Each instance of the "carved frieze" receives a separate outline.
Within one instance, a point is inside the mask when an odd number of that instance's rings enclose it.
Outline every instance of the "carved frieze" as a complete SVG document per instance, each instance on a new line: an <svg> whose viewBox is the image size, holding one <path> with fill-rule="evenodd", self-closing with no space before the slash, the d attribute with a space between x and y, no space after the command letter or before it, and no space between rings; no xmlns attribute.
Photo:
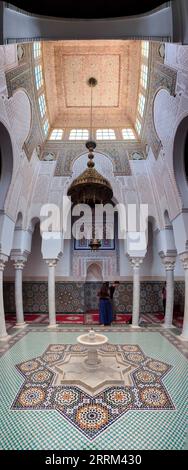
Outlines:
<svg viewBox="0 0 188 470"><path fill-rule="evenodd" d="M160 63L156 63L155 70L155 80L154 85L156 90L160 88L164 88L171 94L169 95L175 96L176 92L177 74L177 70L174 69L166 65Z"/></svg>
<svg viewBox="0 0 188 470"><path fill-rule="evenodd" d="M103 154L109 156L113 165L114 176L132 176L131 168L129 160L135 159L133 158L134 151L139 154L139 159L145 159L145 145L139 142L131 143L116 141L118 142L101 142L97 144L97 154ZM48 154L54 154L57 161L55 172L54 176L71 176L72 172L72 168L75 161L79 156L86 153L86 148L84 142L65 142L57 143L47 142L45 145L42 159Z"/></svg>

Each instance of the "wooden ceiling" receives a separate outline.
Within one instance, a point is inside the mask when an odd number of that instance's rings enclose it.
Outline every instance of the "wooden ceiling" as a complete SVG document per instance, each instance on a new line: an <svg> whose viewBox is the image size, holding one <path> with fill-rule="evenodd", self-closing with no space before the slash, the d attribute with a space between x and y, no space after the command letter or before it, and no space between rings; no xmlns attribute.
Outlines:
<svg viewBox="0 0 188 470"><path fill-rule="evenodd" d="M135 124L140 79L141 41L107 41L93 40L91 41L68 41L46 42L42 43L43 57L43 67L46 90L46 95L51 126L56 127L88 127L90 120L91 90L87 83L88 79L93 76L97 79L97 85L93 90L93 127L131 127Z"/></svg>

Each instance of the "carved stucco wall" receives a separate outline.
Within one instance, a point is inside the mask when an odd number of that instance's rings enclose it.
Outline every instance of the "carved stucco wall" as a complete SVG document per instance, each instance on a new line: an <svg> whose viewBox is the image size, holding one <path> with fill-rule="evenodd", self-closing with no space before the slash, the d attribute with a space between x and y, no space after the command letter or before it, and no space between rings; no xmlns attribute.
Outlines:
<svg viewBox="0 0 188 470"><path fill-rule="evenodd" d="M163 144L155 126L155 121L153 113L153 108L155 97L160 89L167 90L170 95L175 96L176 91L177 77L177 70L164 63L164 59L161 55L161 46L156 43L151 43L151 50L149 68L150 73L149 76L149 91L147 101L147 107L145 113L145 119L143 132L142 136L148 144L148 147L151 147L153 153L156 159L157 159Z"/></svg>
<svg viewBox="0 0 188 470"><path fill-rule="evenodd" d="M117 202L127 204L149 204L149 215L152 215L156 220L158 227L162 226L162 219L160 216L160 198L164 192L163 181L164 176L161 173L160 165L154 160L151 165L151 159L138 161L130 161L128 174L117 175L113 170L113 158L96 153L96 169L104 175L110 182L113 188L114 197ZM60 209L62 208L63 196L67 194L67 190L76 176L84 171L86 167L87 155L79 156L73 163L71 176L54 176L56 165L56 161L48 162L41 161L39 175L35 182L30 208L27 215L28 226L32 217L39 216L41 205L48 202L49 203L57 204ZM156 182L156 175L160 168L158 182ZM154 166L155 176L151 170L153 164ZM155 163L159 165L155 169ZM158 188L160 192L158 194Z"/></svg>
<svg viewBox="0 0 188 470"><path fill-rule="evenodd" d="M39 145L43 146L44 138L42 131L42 126L39 114L37 102L37 97L35 91L34 62L33 64L33 52L32 44L23 44L22 47L24 52L23 57L20 61L19 59L17 66L10 70L6 71L6 81L8 93L9 97L13 96L16 90L20 89L24 89L27 93L31 103L32 112L32 116L30 132L27 138L24 143L24 149L29 160L30 160L33 152L35 148Z"/></svg>
<svg viewBox="0 0 188 470"><path fill-rule="evenodd" d="M137 151L143 154L143 158L146 156L145 151L145 145L141 143L136 143L114 142L99 142L97 146L96 152L99 153L108 155L112 161L115 175L131 175L131 172L129 160L130 160L134 151ZM57 161L55 173L55 176L70 176L72 173L72 168L74 162L78 156L86 153L85 143L80 143L66 142L55 144L57 143L46 142L43 153L44 157L49 153L54 153L55 157Z"/></svg>
<svg viewBox="0 0 188 470"><path fill-rule="evenodd" d="M105 252L107 253L101 252L95 253L89 252L83 253L85 252L73 252L72 263L72 274L74 279L86 280L87 274L88 269L91 264L96 263L100 266L102 275L104 280L109 279L114 280L119 275L118 268L118 249L113 252Z"/></svg>
<svg viewBox="0 0 188 470"><path fill-rule="evenodd" d="M6 87L6 82L5 73L10 73L18 66L17 49L16 45L10 46L0 46L0 69L1 73L0 102L0 120L4 125L9 133L11 139L13 152L13 171L11 183L5 203L5 213L15 222L18 212L22 212L24 221L25 222L26 216L31 199L31 194L33 190L33 184L36 179L39 168L35 152L33 154L30 164L29 163L23 148L24 142L27 138L30 132L31 122L31 109L30 102L27 95L23 89L20 89L14 92L13 96L8 97L8 93Z"/></svg>
<svg viewBox="0 0 188 470"><path fill-rule="evenodd" d="M165 66L170 68L177 75L176 84L176 92L171 94L165 89L160 89L156 95L153 108L154 110L154 121L157 132L162 145L157 162L154 161L154 154L150 150L147 161L148 171L153 182L153 187L156 188L156 206L161 220L160 224L164 224L163 214L167 208L171 219L174 219L182 210L182 201L177 186L174 173L173 160L174 140L178 126L181 122L188 114L188 83L187 79L188 67L188 46L183 46L166 44Z"/></svg>

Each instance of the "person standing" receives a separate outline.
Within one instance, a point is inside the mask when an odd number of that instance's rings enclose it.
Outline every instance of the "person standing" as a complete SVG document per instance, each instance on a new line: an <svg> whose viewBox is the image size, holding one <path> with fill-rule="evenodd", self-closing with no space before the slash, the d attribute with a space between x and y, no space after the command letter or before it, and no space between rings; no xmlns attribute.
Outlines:
<svg viewBox="0 0 188 470"><path fill-rule="evenodd" d="M109 283L103 283L103 284L99 292L98 291L99 301L99 318L100 324L107 326L107 325L111 325L112 319L112 306L110 298L109 285Z"/></svg>
<svg viewBox="0 0 188 470"><path fill-rule="evenodd" d="M118 287L119 282L117 281L115 281L109 288L110 293L110 297L112 306L112 313L113 321L116 321L116 315L115 308L113 300L114 295L117 285Z"/></svg>

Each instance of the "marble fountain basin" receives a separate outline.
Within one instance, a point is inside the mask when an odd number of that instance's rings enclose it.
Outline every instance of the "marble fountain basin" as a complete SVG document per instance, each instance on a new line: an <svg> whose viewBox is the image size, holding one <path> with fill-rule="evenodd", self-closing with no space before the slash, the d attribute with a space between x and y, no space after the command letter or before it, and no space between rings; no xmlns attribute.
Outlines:
<svg viewBox="0 0 188 470"><path fill-rule="evenodd" d="M86 359L85 360L85 364L91 368L94 368L101 363L101 359L99 357L97 349L101 346L108 342L108 338L104 335L100 334L96 334L94 330L91 329L87 334L82 335L77 338L78 343L79 343L87 348L88 354Z"/></svg>
<svg viewBox="0 0 188 470"><path fill-rule="evenodd" d="M88 348L92 347L96 348L108 342L108 338L104 335L96 333L95 332L95 331L91 329L89 332L89 333L82 335L77 338L77 341L81 344L88 347Z"/></svg>
<svg viewBox="0 0 188 470"><path fill-rule="evenodd" d="M125 385L132 385L132 372L134 371L135 367L123 359L122 355L117 352L107 351L102 351L100 347L108 342L108 338L104 335L96 333L92 329L90 332L80 336L77 339L78 343L84 346L84 350L79 353L72 352L66 355L65 359L52 367L55 374L53 385L77 385L86 392L88 392L93 395L103 390L106 386Z"/></svg>

